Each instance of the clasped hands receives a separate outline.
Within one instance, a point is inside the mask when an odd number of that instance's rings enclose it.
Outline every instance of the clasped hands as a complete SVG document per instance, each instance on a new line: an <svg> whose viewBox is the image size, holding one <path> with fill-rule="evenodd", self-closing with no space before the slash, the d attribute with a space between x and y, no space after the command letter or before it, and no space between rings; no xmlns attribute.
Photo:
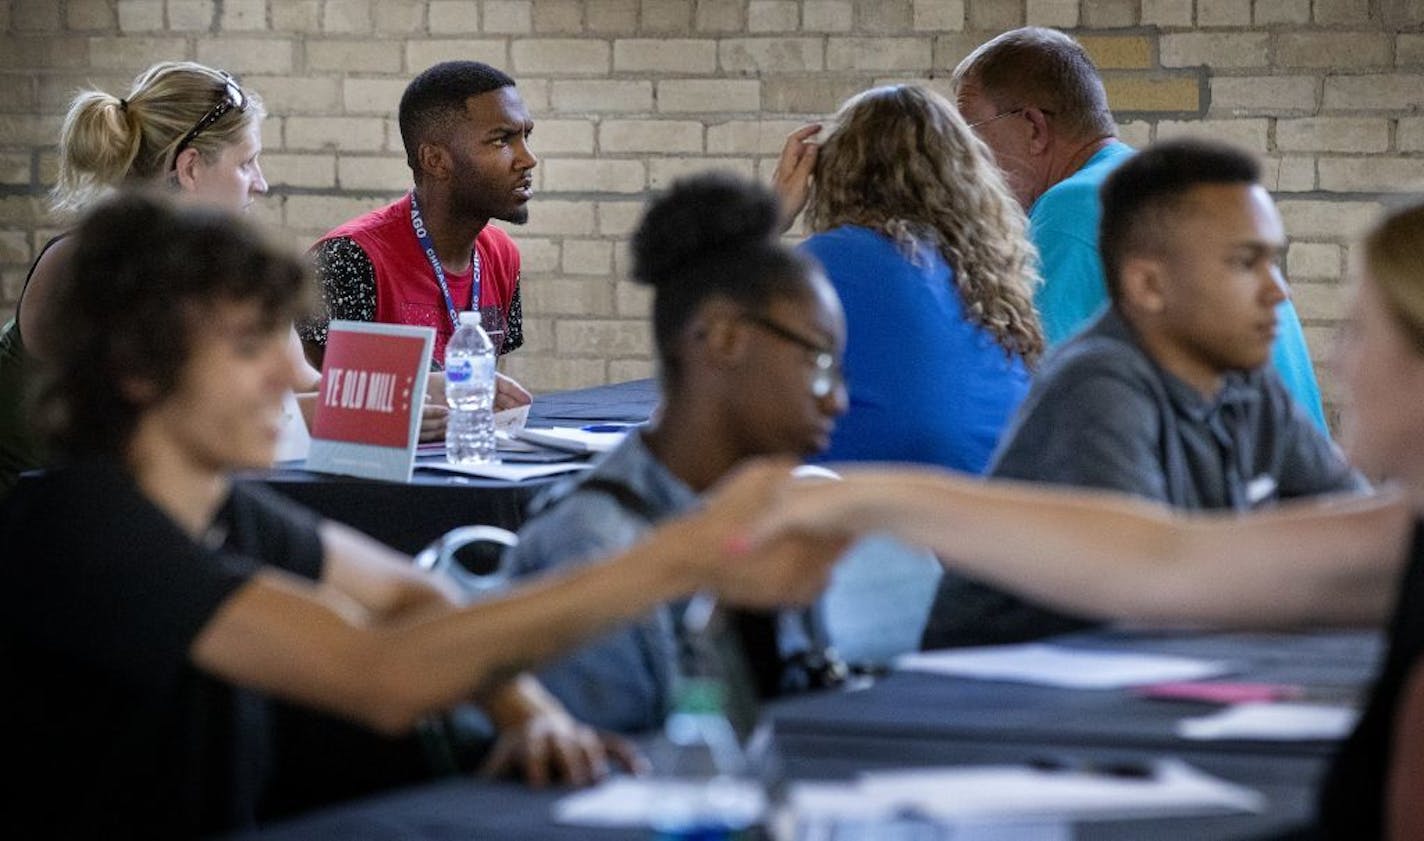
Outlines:
<svg viewBox="0 0 1424 841"><path fill-rule="evenodd" d="M443 373L435 373L430 376L426 394L426 401L422 407L419 439L422 443L444 440L449 411L446 404ZM533 396L515 380L501 373L496 373L496 388L493 407L496 412L531 404Z"/></svg>

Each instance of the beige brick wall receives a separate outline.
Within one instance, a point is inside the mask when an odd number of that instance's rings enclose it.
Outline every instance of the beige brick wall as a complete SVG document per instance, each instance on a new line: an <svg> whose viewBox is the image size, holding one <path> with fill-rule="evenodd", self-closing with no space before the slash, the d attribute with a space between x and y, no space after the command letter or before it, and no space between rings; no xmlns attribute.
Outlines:
<svg viewBox="0 0 1424 841"><path fill-rule="evenodd" d="M455 56L490 61L514 73L538 123L533 143L543 159L529 225L511 230L524 250L528 346L511 360L514 373L540 391L650 374L647 292L626 281L626 241L648 193L685 172L714 167L766 179L783 136L803 120L825 115L846 96L871 84L914 78L944 90L944 77L970 48L1003 28L1028 23L1066 27L1085 42L1101 65L1126 139L1138 144L1191 132L1231 140L1261 155L1293 238L1286 262L1317 360L1324 358L1344 304L1341 283L1352 237L1385 207L1424 186L1424 0L427 0L0 0L0 314L9 315L29 262L54 227L43 200L55 166L54 143L63 106L78 86L92 82L114 91L153 60L181 57L216 63L242 74L269 102L265 161L273 192L256 212L301 244L342 220L397 195L407 181L393 111L406 78L433 62Z"/></svg>

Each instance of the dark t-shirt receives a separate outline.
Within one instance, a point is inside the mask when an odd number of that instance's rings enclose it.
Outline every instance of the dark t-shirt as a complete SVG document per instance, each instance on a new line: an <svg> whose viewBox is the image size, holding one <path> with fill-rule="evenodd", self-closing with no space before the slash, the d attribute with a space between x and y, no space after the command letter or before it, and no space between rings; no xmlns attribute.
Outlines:
<svg viewBox="0 0 1424 841"><path fill-rule="evenodd" d="M1293 498L1367 489L1367 484L1297 404L1274 371L1266 369L1226 374L1219 392L1210 400L1159 366L1142 347L1128 323L1112 307L1045 361L988 470L995 477L1114 491L1149 499L1183 510L1256 510ZM955 574L943 576L922 640L924 648L1007 643L1083 629L1096 622L1043 608L998 589Z"/></svg>
<svg viewBox="0 0 1424 841"><path fill-rule="evenodd" d="M1424 520L1416 524L1409 562L1402 583L1395 613L1389 629L1389 649L1381 672L1371 691L1364 713L1352 734L1338 752L1324 781L1321 796L1321 825L1326 838L1352 841L1383 838L1384 795L1387 771L1391 762L1394 725L1405 684L1424 653Z"/></svg>
<svg viewBox="0 0 1424 841"><path fill-rule="evenodd" d="M7 765L18 772L5 787L5 825L21 837L188 837L253 825L272 764L267 700L197 671L188 660L193 641L228 598L265 564L314 579L320 575L322 551L314 517L253 487L235 486L204 540L197 543L141 494L126 470L112 463L91 463L24 479L0 513L0 657L7 667L2 716L7 728Z"/></svg>

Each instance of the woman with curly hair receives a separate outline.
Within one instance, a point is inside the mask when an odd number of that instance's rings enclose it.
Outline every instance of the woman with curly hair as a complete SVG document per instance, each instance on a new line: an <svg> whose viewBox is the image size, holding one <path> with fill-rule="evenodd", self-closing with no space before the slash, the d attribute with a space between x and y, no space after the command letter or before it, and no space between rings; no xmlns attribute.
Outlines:
<svg viewBox="0 0 1424 841"><path fill-rule="evenodd" d="M820 261L845 306L848 328L845 370L851 404L822 459L922 462L982 474L1003 430L1027 390L1030 368L1045 345L1031 295L1038 280L1021 210L1004 185L989 154L946 99L920 86L894 85L864 91L843 105L827 138L814 156L807 154L811 126L792 134L776 177L787 221L807 202L811 236L802 247Z"/></svg>

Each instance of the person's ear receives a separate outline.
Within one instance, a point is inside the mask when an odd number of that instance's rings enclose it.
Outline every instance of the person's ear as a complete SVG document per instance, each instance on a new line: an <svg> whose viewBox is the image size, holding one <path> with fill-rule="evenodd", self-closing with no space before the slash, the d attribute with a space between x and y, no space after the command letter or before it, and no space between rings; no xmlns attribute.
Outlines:
<svg viewBox="0 0 1424 841"><path fill-rule="evenodd" d="M1030 127L1029 148L1030 152L1035 155L1045 154L1052 146L1053 131L1049 116L1039 108L1029 107L1023 111L1023 116Z"/></svg>
<svg viewBox="0 0 1424 841"><path fill-rule="evenodd" d="M454 163L447 147L442 144L430 142L421 142L417 150L417 162L419 166L419 171L426 177L441 181L449 180L454 168Z"/></svg>
<svg viewBox="0 0 1424 841"><path fill-rule="evenodd" d="M1161 258L1147 255L1135 255L1124 258L1119 273L1119 305L1125 309L1145 314L1158 315L1165 309L1168 277L1166 264Z"/></svg>
<svg viewBox="0 0 1424 841"><path fill-rule="evenodd" d="M197 189L198 170L202 163L201 154L198 150L190 146L181 151L174 162L173 176L181 188L188 191Z"/></svg>
<svg viewBox="0 0 1424 841"><path fill-rule="evenodd" d="M699 351L706 364L725 369L739 367L747 358L752 338L739 308L729 301L713 300L701 306L690 327L690 334L699 346Z"/></svg>

